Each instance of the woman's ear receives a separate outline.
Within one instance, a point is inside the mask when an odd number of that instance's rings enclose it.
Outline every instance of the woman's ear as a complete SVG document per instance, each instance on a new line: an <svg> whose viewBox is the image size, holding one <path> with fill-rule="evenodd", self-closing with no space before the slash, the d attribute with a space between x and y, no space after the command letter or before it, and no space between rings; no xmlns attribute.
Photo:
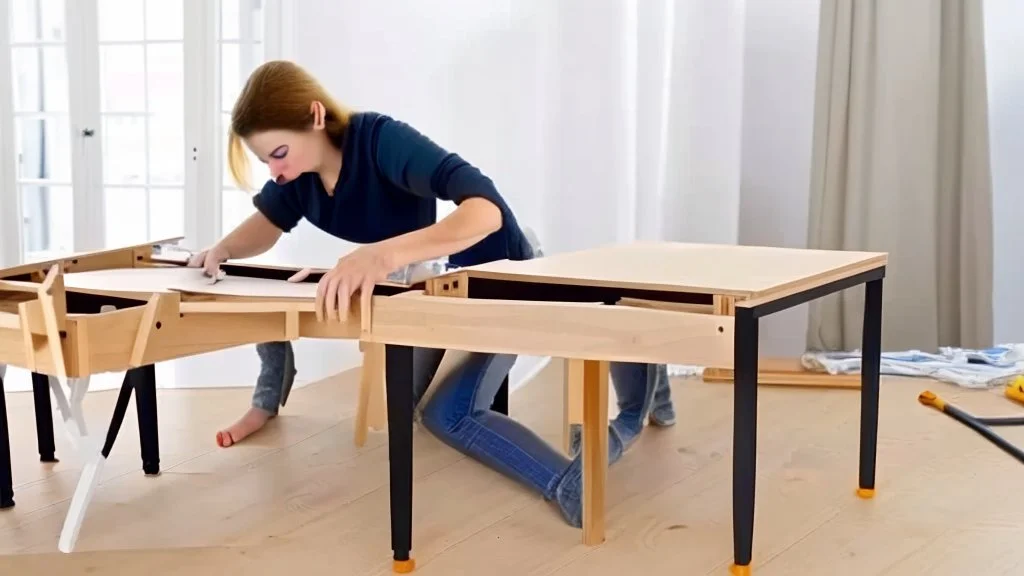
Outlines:
<svg viewBox="0 0 1024 576"><path fill-rule="evenodd" d="M318 101L313 101L311 104L311 113L313 116L313 130L321 130L325 128L325 121L326 111L322 102Z"/></svg>

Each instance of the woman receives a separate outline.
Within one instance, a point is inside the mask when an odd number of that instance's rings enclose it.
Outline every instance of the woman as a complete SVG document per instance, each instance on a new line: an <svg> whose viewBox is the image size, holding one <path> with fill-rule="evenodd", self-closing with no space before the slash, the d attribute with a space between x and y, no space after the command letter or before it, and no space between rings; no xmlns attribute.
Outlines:
<svg viewBox="0 0 1024 576"><path fill-rule="evenodd" d="M292 62L274 61L260 66L249 78L234 107L229 142L229 164L232 175L242 188L248 188L245 146L270 169L271 178L253 198L257 212L211 248L193 257L191 264L214 276L224 260L252 257L267 251L303 217L325 232L362 246L339 259L318 283L316 309L318 318L329 322L346 318L350 299L357 290L368 296L374 283L408 264L447 256L450 263L462 267L501 259L522 260L533 258L533 250L510 209L489 178L455 154L447 152L408 125L374 112L351 113L332 99L314 78ZM558 505L568 523L581 526L581 463L578 454L571 461L518 422L489 409L516 357L508 355L472 354L462 367L440 384L422 409L424 426L449 445L530 486ZM611 425L610 458L615 461L641 430L645 418L668 425L673 417L664 367L639 364L614 364L611 369L623 414ZM290 343L278 342L258 345L262 365L251 408L238 422L217 434L218 443L226 448L260 429L276 412L296 373ZM441 351L419 350L415 361L416 399L421 398L440 361ZM454 201L458 206L448 217L436 222L436 200Z"/></svg>

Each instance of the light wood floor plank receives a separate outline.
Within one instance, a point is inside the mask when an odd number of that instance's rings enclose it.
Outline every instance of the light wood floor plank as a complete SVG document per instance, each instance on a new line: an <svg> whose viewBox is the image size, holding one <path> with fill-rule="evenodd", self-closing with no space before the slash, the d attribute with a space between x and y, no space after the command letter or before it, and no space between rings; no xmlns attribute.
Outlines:
<svg viewBox="0 0 1024 576"><path fill-rule="evenodd" d="M148 479L141 474L134 409L130 410L73 555L56 553L57 538L79 468L58 427L58 465L38 463L30 394L9 394L17 507L0 513L0 574L53 573L62 575L136 573L157 576L221 574L390 575L386 434L371 433L364 447L355 448L352 432L358 370L293 392L288 405L264 433L226 451L215 447L212 435L246 409L250 390L179 390L159 392L163 475ZM1022 411L995 392L968 391L921 380L885 378L881 399L877 497L869 502L856 498L859 391L764 388L760 395L754 573L769 576L813 574L888 575L1024 574L1024 498L1017 497L1021 465L957 422L917 403L917 394L926 387L978 414L1010 414ZM649 429L607 476L607 541L600 547L582 546L579 531L566 526L552 503L452 450L418 427L415 436L414 555L421 575L608 575L628 573L727 574L731 556L731 386L679 380L673 384L679 423L670 429ZM536 381L513 394L511 412L556 446L561 446L561 364L553 363ZM103 391L85 401L91 423L106 423L116 395ZM999 430L1024 447L1024 428Z"/></svg>

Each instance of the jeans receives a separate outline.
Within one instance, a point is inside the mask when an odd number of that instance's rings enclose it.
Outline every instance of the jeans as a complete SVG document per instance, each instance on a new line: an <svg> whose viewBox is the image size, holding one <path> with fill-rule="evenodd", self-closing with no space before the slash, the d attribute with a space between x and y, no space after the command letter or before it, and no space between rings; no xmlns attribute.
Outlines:
<svg viewBox="0 0 1024 576"><path fill-rule="evenodd" d="M444 443L536 491L549 501L555 501L568 524L578 527L582 526L582 457L579 451L579 429L574 430L572 458L567 457L530 430L513 419L489 409L500 387L515 361L515 355L472 353L444 380L439 382L424 406L419 407L423 425ZM674 420L666 366L629 363L610 363L610 375L618 398L619 415L609 424L609 462L614 464L642 432L645 419L661 425L670 425ZM275 414L295 376L294 359L290 342L258 344L257 349L262 362L261 372L253 396L253 405ZM413 392L417 406L423 397L446 351L435 349L416 349L414 353Z"/></svg>

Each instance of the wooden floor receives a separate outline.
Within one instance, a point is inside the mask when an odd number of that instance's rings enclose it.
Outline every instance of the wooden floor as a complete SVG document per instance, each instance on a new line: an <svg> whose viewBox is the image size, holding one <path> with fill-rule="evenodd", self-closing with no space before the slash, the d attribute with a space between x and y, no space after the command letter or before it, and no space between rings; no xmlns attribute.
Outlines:
<svg viewBox="0 0 1024 576"><path fill-rule="evenodd" d="M163 475L150 479L141 474L134 411L130 411L81 534L76 554L57 553L56 542L77 475L77 465L58 427L58 465L37 462L30 394L9 395L17 507L0 513L0 574L143 574L147 576L227 574L365 575L390 573L386 435L373 433L364 449L352 446L356 375L351 373L295 391L281 417L260 437L225 451L214 446L214 432L247 407L249 390L161 391L159 397ZM970 392L921 380L884 379L881 399L878 496L872 502L856 499L859 401L857 391L762 388L761 396L754 573L761 575L953 575L1024 574L1024 467L962 425L916 402L916 395L927 386L968 409L991 414L1023 412L994 392ZM650 431L608 474L608 541L595 549L580 545L580 532L565 525L551 504L416 430L414 550L419 575L522 575L727 574L731 556L731 385L681 381L673 384L679 423L672 429ZM552 442L560 441L561 365L554 362L537 380L512 396L512 412ZM114 393L90 394L86 403L93 423L109 417ZM1007 430L1007 436L1024 445L1024 430Z"/></svg>

